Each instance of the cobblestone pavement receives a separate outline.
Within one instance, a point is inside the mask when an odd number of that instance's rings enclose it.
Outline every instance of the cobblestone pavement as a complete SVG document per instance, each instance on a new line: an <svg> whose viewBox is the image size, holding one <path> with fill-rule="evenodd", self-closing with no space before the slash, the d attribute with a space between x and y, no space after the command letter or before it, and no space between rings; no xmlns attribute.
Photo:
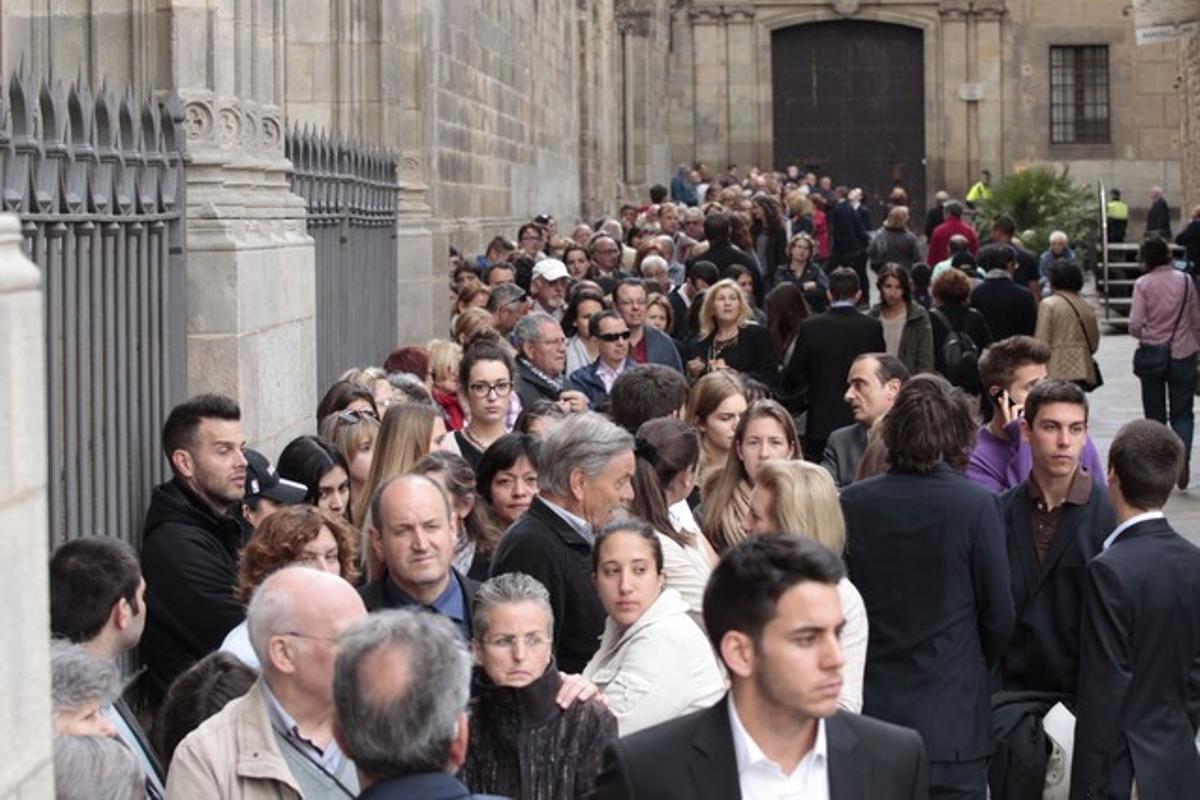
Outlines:
<svg viewBox="0 0 1200 800"><path fill-rule="evenodd" d="M1105 381L1105 385L1091 394L1090 433L1099 451L1102 460L1106 461L1108 448L1121 425L1128 421L1142 417L1142 410L1139 380L1132 373L1131 364L1136 341L1122 329L1102 323L1101 327L1105 332L1097 356ZM1200 465L1194 441L1192 458L1193 470L1192 483L1188 490L1174 492L1166 508L1167 515L1175 529L1194 543L1200 546L1200 473L1196 473ZM1098 314L1103 321L1103 310L1098 310Z"/></svg>

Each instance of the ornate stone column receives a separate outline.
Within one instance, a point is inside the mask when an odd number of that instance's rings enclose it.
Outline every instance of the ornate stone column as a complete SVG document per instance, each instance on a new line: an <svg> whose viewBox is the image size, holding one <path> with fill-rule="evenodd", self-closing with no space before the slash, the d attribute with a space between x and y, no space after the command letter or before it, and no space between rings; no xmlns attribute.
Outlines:
<svg viewBox="0 0 1200 800"><path fill-rule="evenodd" d="M45 334L40 270L22 254L19 218L4 214L0 218L0 531L0 555L7 594L6 623L0 627L0 683L5 686L6 700L0 707L0 744L6 755L6 765L0 780L0 797L45 798L53 796L51 718L49 667L49 606L47 569L47 463L46 388L44 373Z"/></svg>
<svg viewBox="0 0 1200 800"><path fill-rule="evenodd" d="M274 456L290 438L313 429L312 409L318 397L314 340L315 289L313 244L306 232L304 201L291 193L286 174L291 166L284 156L282 99L283 5L266 0L170 0L173 80L183 101L188 149L192 159L187 171L188 229L188 392L217 391L237 398L243 410L243 428L250 443Z"/></svg>
<svg viewBox="0 0 1200 800"><path fill-rule="evenodd" d="M939 0L942 32L942 62L941 67L944 115L942 140L945 157L945 188L952 194L963 195L976 179L980 169L989 169L999 177L1005 169L1001 140L1003 133L1001 85L1003 51L1002 20L1005 13L1005 0Z"/></svg>
<svg viewBox="0 0 1200 800"><path fill-rule="evenodd" d="M738 7L727 7L726 27L727 45L726 72L724 82L727 87L728 109L728 160L739 165L759 165L768 168L771 164L771 154L760 153L759 116L760 99L758 80L758 62L760 55L755 33L755 8L751 3Z"/></svg>
<svg viewBox="0 0 1200 800"><path fill-rule="evenodd" d="M674 170L667 160L669 151L666 106L666 86L668 79L667 37L669 22L660 3L643 0L625 0L616 7L619 57L623 65L624 176L629 194L640 197L645 196L649 186L666 180Z"/></svg>

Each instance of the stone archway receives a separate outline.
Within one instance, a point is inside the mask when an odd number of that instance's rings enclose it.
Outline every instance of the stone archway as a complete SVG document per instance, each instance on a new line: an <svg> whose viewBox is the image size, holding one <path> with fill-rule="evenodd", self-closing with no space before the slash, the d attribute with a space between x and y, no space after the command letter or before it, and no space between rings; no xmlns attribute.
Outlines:
<svg viewBox="0 0 1200 800"><path fill-rule="evenodd" d="M894 185L905 186L916 218L924 208L926 139L925 132L925 74L923 30L886 22L834 20L777 28L771 32L773 159L777 169L794 162L803 169L831 175L837 183L862 186L875 207L874 221L879 224L881 205Z"/></svg>

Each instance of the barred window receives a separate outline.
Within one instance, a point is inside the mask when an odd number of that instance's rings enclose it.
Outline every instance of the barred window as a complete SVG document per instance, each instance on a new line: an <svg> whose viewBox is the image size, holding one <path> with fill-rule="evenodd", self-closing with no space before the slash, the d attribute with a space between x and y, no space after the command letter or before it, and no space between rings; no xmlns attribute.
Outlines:
<svg viewBox="0 0 1200 800"><path fill-rule="evenodd" d="M1101 144L1110 142L1108 45L1093 46L1051 46L1050 51L1051 124L1051 143L1056 144Z"/></svg>

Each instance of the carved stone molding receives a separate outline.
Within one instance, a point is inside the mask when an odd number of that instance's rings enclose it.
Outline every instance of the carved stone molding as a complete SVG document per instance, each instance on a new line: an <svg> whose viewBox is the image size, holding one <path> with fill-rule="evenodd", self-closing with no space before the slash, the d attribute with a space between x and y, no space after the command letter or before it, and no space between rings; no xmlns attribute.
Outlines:
<svg viewBox="0 0 1200 800"><path fill-rule="evenodd" d="M283 156L283 116L280 107L218 96L209 91L185 91L180 93L183 103L183 127L189 148L192 152L218 151L233 156L238 155L261 159L276 160Z"/></svg>
<svg viewBox="0 0 1200 800"><path fill-rule="evenodd" d="M998 19L1006 14L1006 0L940 0L938 9L941 16L952 19L964 19L968 17L974 17Z"/></svg>
<svg viewBox="0 0 1200 800"><path fill-rule="evenodd" d="M859 11L861 4L860 0L829 0L835 12L844 17L852 16Z"/></svg>
<svg viewBox="0 0 1200 800"><path fill-rule="evenodd" d="M646 38L650 35L652 20L650 10L627 10L620 13L616 20L618 32L622 34Z"/></svg>
<svg viewBox="0 0 1200 800"><path fill-rule="evenodd" d="M724 21L728 17L728 13L724 7L719 5L703 5L694 7L688 12L690 21L694 24L718 24Z"/></svg>

